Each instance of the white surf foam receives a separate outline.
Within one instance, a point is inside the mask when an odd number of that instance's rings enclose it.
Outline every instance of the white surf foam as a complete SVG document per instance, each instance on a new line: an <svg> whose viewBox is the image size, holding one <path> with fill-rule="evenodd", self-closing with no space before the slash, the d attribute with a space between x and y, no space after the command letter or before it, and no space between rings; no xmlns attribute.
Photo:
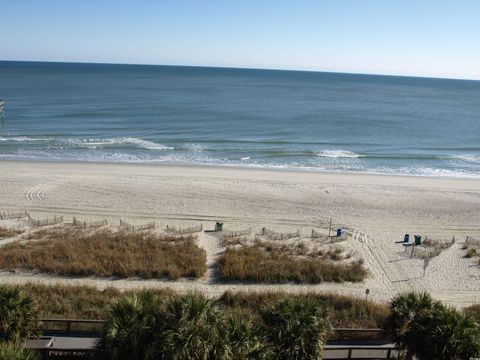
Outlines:
<svg viewBox="0 0 480 360"><path fill-rule="evenodd" d="M478 164L480 164L480 155L460 155L456 157L456 158L466 162Z"/></svg>
<svg viewBox="0 0 480 360"><path fill-rule="evenodd" d="M191 143L193 144L187 144L186 147L189 150L195 152L201 152L205 150L206 150L206 146L199 144Z"/></svg>
<svg viewBox="0 0 480 360"><path fill-rule="evenodd" d="M324 150L317 153L315 154L319 157L332 158L357 158L364 157L364 156L357 153L346 150Z"/></svg>
<svg viewBox="0 0 480 360"><path fill-rule="evenodd" d="M53 139L49 138L39 137L17 136L10 136L12 137L6 136L8 137L0 137L0 141L7 142L11 141L14 142L30 142L49 141Z"/></svg>
<svg viewBox="0 0 480 360"><path fill-rule="evenodd" d="M141 148L151 150L172 150L175 148L170 147L150 141L138 138L130 137L124 137L120 138L92 138L88 139L80 138L72 138L61 140L65 143L70 146L77 147L81 147L94 149L99 148L117 145L132 145Z"/></svg>

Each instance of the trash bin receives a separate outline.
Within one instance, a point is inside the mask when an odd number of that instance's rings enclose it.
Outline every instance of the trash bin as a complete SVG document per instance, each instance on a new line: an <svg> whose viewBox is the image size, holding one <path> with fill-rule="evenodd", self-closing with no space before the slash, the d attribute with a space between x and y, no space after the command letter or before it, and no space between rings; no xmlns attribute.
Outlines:
<svg viewBox="0 0 480 360"><path fill-rule="evenodd" d="M405 243L409 242L409 234L405 234L404 237L404 241Z"/></svg>
<svg viewBox="0 0 480 360"><path fill-rule="evenodd" d="M340 228L338 229L337 230L337 234L336 235L337 237L341 237L342 235L342 229Z"/></svg>
<svg viewBox="0 0 480 360"><path fill-rule="evenodd" d="M215 231L222 231L223 229L223 223L221 222L216 222L215 229Z"/></svg>
<svg viewBox="0 0 480 360"><path fill-rule="evenodd" d="M423 238L419 235L416 235L414 236L415 240L415 245L421 245L421 238Z"/></svg>

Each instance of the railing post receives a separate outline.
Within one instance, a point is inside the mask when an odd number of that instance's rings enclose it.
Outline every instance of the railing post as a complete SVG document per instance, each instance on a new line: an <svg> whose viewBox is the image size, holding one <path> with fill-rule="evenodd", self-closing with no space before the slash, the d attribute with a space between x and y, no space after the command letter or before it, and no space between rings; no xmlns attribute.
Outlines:
<svg viewBox="0 0 480 360"><path fill-rule="evenodd" d="M348 352L347 359L352 359L352 349L350 349L352 348L348 349Z"/></svg>
<svg viewBox="0 0 480 360"><path fill-rule="evenodd" d="M388 349L387 354L387 359L386 357L387 360L391 358L391 349Z"/></svg>

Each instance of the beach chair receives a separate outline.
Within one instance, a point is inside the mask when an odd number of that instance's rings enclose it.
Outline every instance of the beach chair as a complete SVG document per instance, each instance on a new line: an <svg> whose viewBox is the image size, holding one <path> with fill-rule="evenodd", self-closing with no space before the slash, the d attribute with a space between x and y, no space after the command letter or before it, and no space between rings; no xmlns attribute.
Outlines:
<svg viewBox="0 0 480 360"><path fill-rule="evenodd" d="M405 234L404 237L403 241L397 241L394 243L399 243L404 244L409 242L410 238L409 234Z"/></svg>

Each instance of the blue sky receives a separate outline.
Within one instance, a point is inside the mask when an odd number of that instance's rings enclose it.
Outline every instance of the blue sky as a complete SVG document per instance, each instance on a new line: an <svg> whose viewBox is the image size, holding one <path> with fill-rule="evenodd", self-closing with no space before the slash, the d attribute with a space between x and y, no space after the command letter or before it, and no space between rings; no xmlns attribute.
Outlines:
<svg viewBox="0 0 480 360"><path fill-rule="evenodd" d="M426 76L480 79L480 0L474 0L201 0L128 0L0 0L0 60L28 60L165 64L292 69Z"/></svg>

